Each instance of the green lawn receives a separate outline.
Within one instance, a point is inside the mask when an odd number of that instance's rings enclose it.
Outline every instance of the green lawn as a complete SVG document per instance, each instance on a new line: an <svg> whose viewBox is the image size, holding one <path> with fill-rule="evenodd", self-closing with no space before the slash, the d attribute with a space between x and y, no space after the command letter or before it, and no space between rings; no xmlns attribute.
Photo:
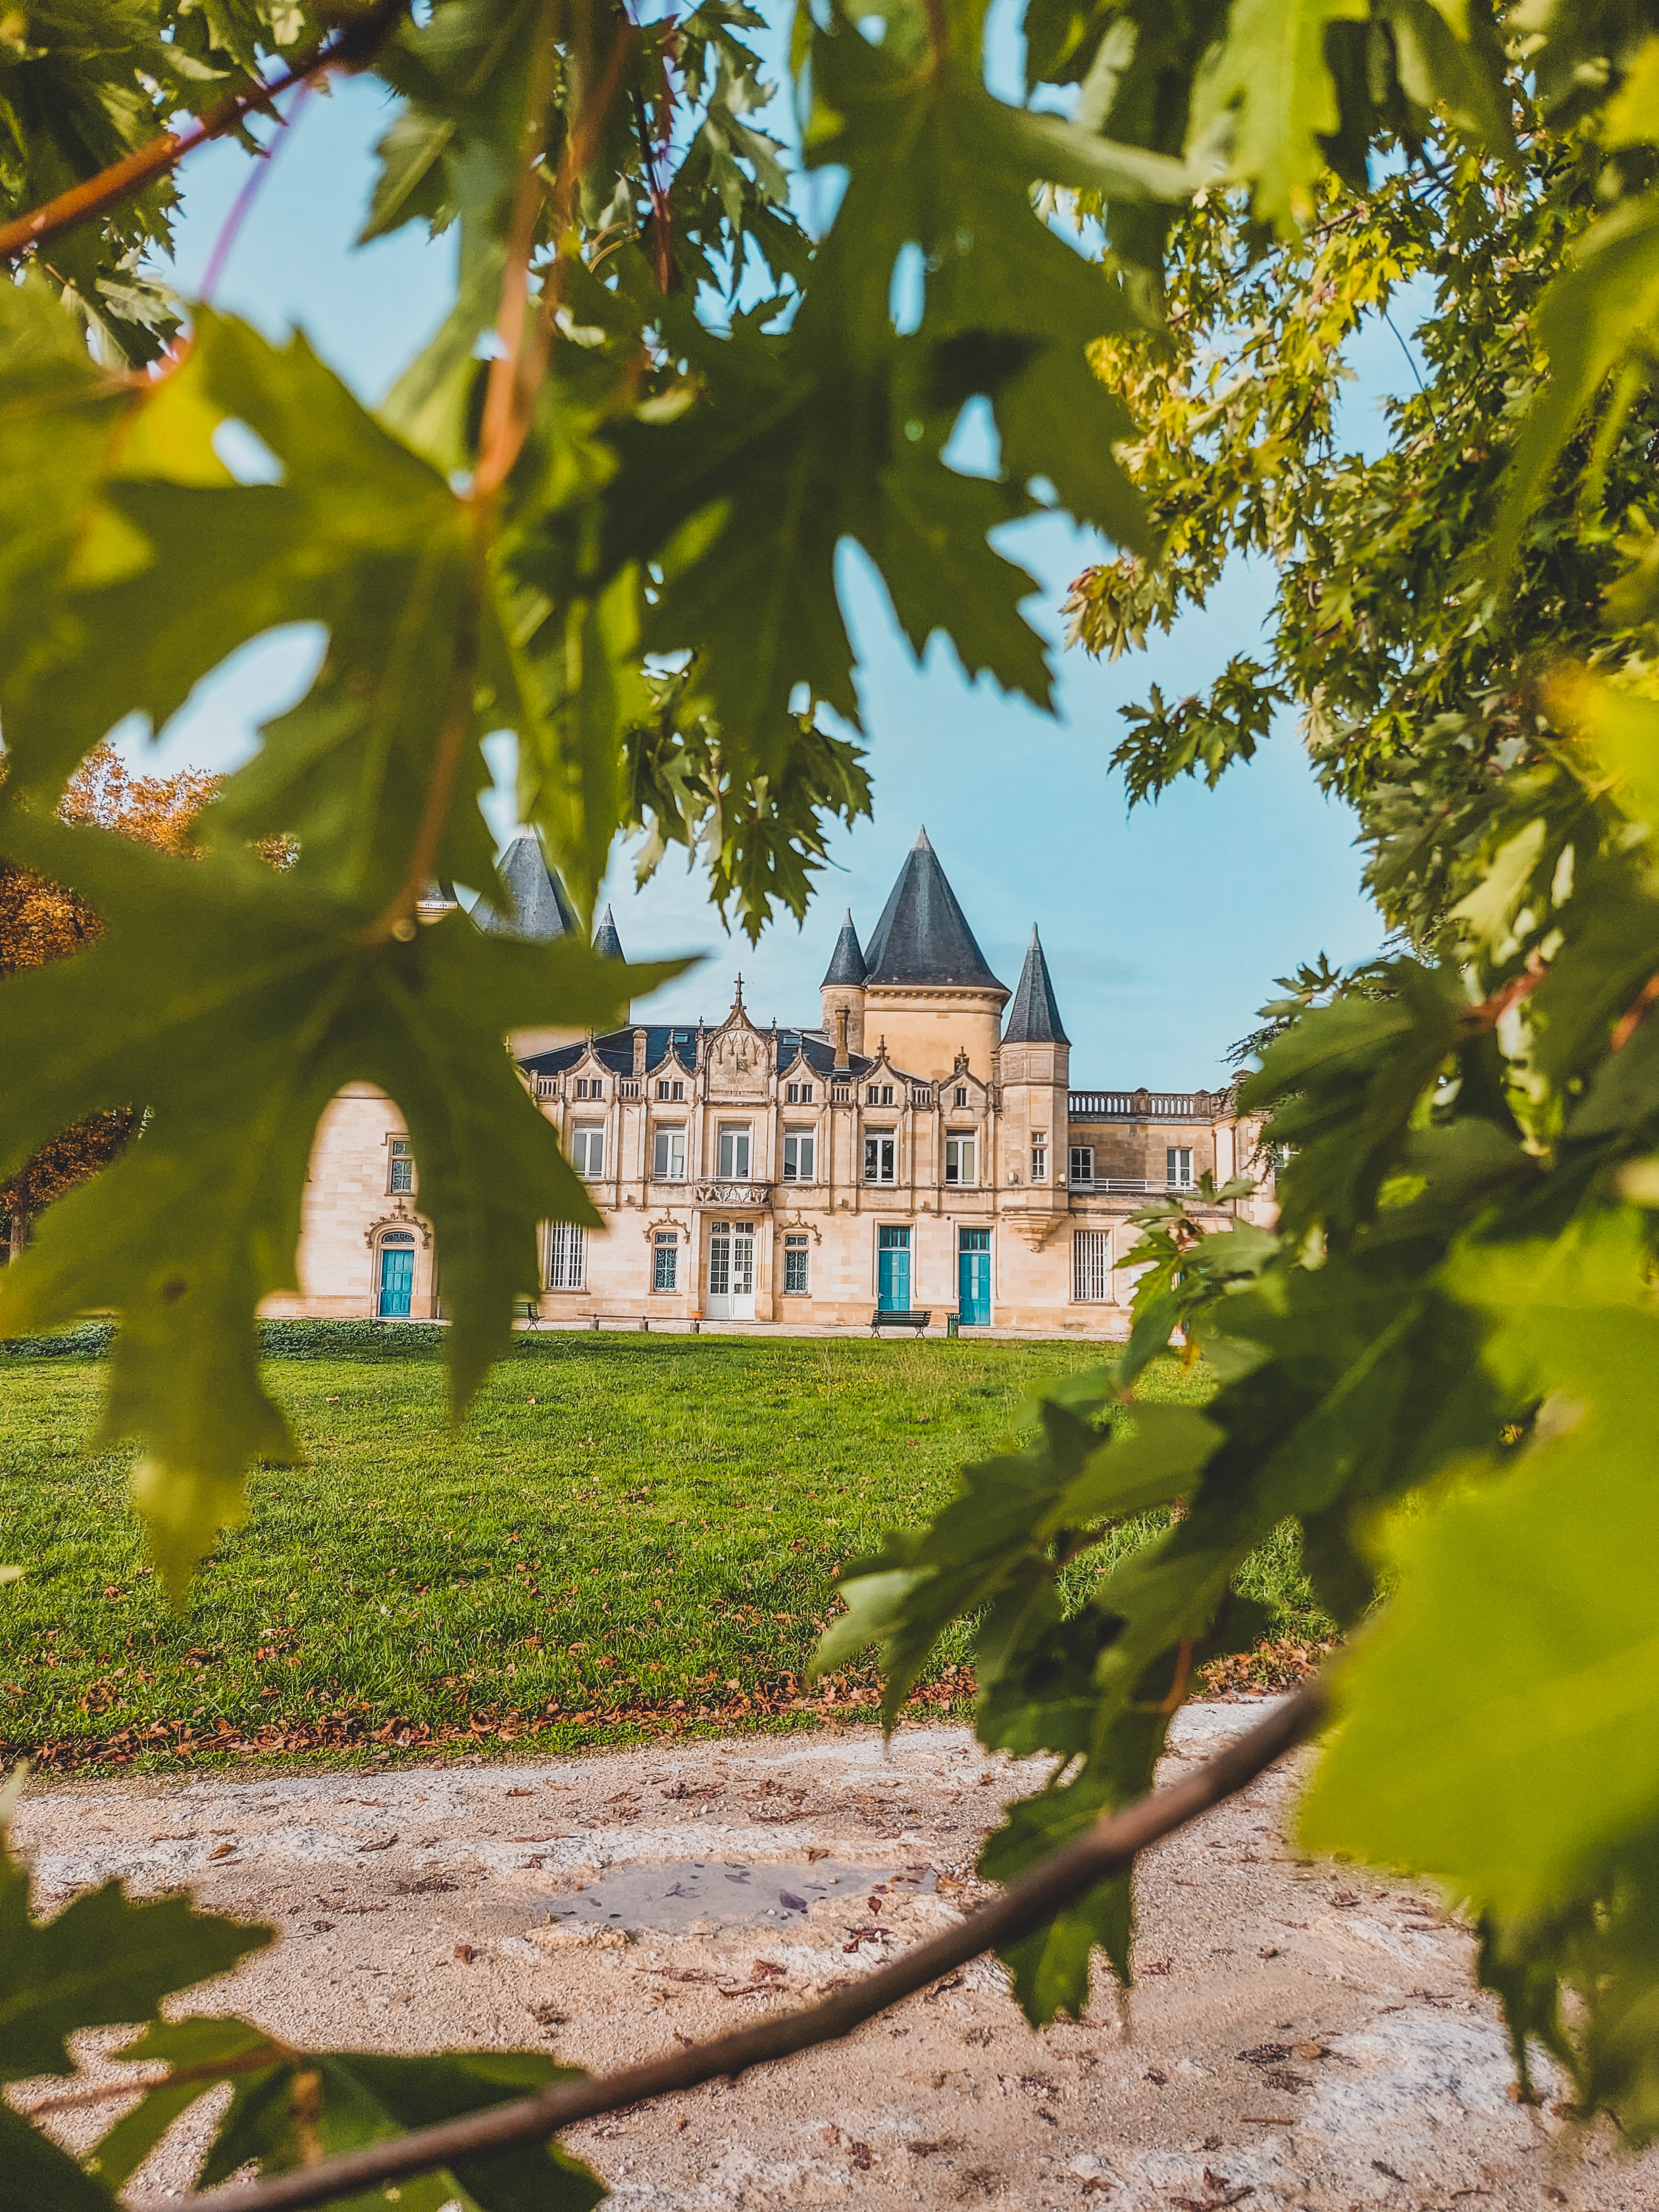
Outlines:
<svg viewBox="0 0 1659 2212"><path fill-rule="evenodd" d="M209 1755L338 1756L374 1736L403 1757L465 1737L494 1749L502 1736L551 1749L627 1738L648 1727L768 1720L792 1711L840 1562L943 1501L962 1462L998 1444L1030 1388L1097 1356L1082 1346L548 1334L523 1337L495 1370L459 1434L447 1425L441 1365L423 1333L313 1328L289 1332L304 1356L274 1358L269 1370L309 1455L305 1468L256 1474L249 1517L203 1568L184 1618L166 1609L124 1493L129 1454L84 1455L104 1373L95 1357L0 1357L0 1458L6 1513L0 1555L27 1565L27 1579L0 1594L0 1734L9 1757L27 1750L60 1768L105 1759L138 1770ZM1253 1561L1246 1586L1282 1605L1287 1637L1320 1632L1288 1546ZM1206 1386L1170 1358L1152 1373L1149 1395L1201 1399ZM1149 1516L1114 1539L1120 1550L1142 1540L1163 1518ZM962 1686L948 1672L935 1678L934 1698L948 1705Z"/></svg>

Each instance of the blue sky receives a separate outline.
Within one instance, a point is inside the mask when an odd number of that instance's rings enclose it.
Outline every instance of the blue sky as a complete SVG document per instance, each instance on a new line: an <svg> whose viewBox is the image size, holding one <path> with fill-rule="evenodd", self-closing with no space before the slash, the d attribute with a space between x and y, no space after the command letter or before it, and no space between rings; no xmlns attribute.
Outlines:
<svg viewBox="0 0 1659 2212"><path fill-rule="evenodd" d="M1253 642L1269 599L1264 580L1240 567L1206 610L1137 658L1109 668L1059 647L1059 605L1070 577L1102 550L1098 542L1048 516L1018 526L1006 543L1042 586L1027 611L1054 644L1057 716L1051 720L984 683L967 684L950 650L936 643L918 669L889 614L881 586L855 553L843 559L843 597L862 664L861 696L877 817L838 837L805 930L776 923L757 948L724 933L696 879L672 859L642 892L623 854L607 889L629 956L701 951L705 964L651 1003L656 1018L720 1018L739 968L757 1018L808 1021L844 907L866 935L919 826L924 823L994 969L1012 986L1033 922L1039 924L1073 1046L1073 1083L1197 1086L1216 1080L1226 1044L1248 1029L1274 976L1322 948L1339 962L1365 957L1380 941L1378 917L1359 893L1352 817L1321 795L1289 728L1212 793L1185 786L1131 816L1107 759L1122 726L1116 710L1155 683L1183 696ZM424 244L413 231L353 251L387 106L374 79L356 79L311 99L263 184L221 278L217 302L276 335L299 321L321 354L368 398L378 398L442 316L452 264L449 243ZM201 690L155 747L128 748L150 768L232 767L252 750L257 723L297 696L316 665L317 641L291 632L256 642ZM208 148L189 165L174 281L188 294L198 281L247 166L234 149ZM1395 339L1384 333L1364 349L1352 411L1354 443L1367 442L1376 395L1409 373Z"/></svg>

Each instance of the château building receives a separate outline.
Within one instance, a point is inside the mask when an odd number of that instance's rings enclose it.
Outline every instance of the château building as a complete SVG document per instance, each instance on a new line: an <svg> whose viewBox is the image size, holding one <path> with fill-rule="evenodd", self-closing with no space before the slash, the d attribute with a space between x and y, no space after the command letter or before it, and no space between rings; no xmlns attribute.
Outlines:
<svg viewBox="0 0 1659 2212"><path fill-rule="evenodd" d="M716 1026L633 1023L605 1035L523 1033L511 1041L525 1079L603 1216L603 1231L544 1224L538 1317L575 1326L600 1320L830 1327L870 1324L874 1311L929 1310L933 1322L1119 1336L1127 1333L1133 1212L1153 1195L1256 1171L1255 1127L1237 1119L1230 1092L1071 1089L1069 1042L1036 928L1012 993L991 971L924 830L864 944L848 913L828 962L817 1022L795 1028L757 1024L738 986L730 1012ZM419 1169L392 1102L365 1084L335 1099L319 1131L302 1221L299 1294L266 1310L392 1317L441 1316L443 1259L419 1210ZM478 926L545 940L576 926L534 835L521 832L502 861L509 911L473 910ZM1273 1214L1270 1182L1249 1200L1202 1210L1214 1227ZM623 952L608 909L595 944L619 959Z"/></svg>

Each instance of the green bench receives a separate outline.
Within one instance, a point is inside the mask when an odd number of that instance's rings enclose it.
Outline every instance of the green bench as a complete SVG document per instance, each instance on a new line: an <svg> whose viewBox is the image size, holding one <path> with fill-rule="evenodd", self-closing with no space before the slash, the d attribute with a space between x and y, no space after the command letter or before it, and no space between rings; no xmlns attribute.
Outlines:
<svg viewBox="0 0 1659 2212"><path fill-rule="evenodd" d="M872 1334L878 1335L884 1329L912 1328L919 1338L930 1323L932 1316L931 1310L878 1310L872 1312L871 1322Z"/></svg>

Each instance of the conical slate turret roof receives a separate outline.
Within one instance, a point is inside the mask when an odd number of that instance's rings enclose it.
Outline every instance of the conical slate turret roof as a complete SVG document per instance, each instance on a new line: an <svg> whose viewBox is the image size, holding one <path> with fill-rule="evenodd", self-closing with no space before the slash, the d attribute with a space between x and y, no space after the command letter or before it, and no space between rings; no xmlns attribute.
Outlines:
<svg viewBox="0 0 1659 2212"><path fill-rule="evenodd" d="M907 859L865 951L867 981L872 985L939 985L1004 989L988 967L923 828Z"/></svg>
<svg viewBox="0 0 1659 2212"><path fill-rule="evenodd" d="M862 985L866 976L866 963L858 939L850 908L847 913L829 966L822 980L821 988L835 985Z"/></svg>
<svg viewBox="0 0 1659 2212"><path fill-rule="evenodd" d="M535 941L550 941L577 931L576 919L556 878L549 868L538 836L533 830L523 830L515 836L496 866L507 899L505 911L482 896L473 910L473 918L485 932Z"/></svg>
<svg viewBox="0 0 1659 2212"><path fill-rule="evenodd" d="M1068 1044L1069 1041L1061 1024L1048 969L1036 926L1010 1010L1002 1042Z"/></svg>
<svg viewBox="0 0 1659 2212"><path fill-rule="evenodd" d="M612 908L608 904L594 933L593 950L602 957L622 962L625 957L615 923Z"/></svg>

